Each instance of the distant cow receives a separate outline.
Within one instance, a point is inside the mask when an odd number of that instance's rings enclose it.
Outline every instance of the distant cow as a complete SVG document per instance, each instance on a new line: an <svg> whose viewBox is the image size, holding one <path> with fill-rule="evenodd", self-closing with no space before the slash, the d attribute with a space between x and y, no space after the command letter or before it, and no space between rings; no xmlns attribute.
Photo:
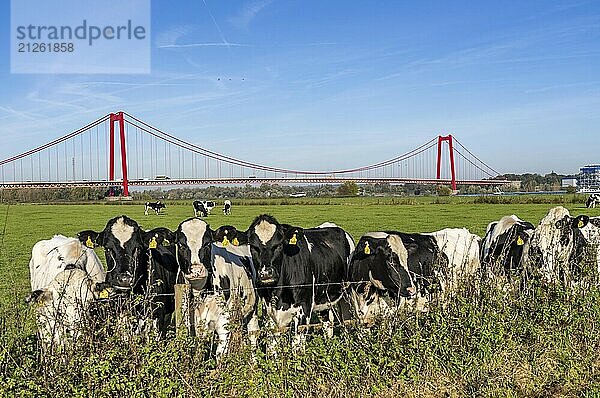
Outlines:
<svg viewBox="0 0 600 398"><path fill-rule="evenodd" d="M586 207L589 208L595 208L596 206L596 204L600 203L600 194L591 194L588 198L586 202Z"/></svg>
<svg viewBox="0 0 600 398"><path fill-rule="evenodd" d="M106 260L108 268L106 282L116 291L125 294L149 294L153 306L151 315L159 332L164 335L174 309L174 286L178 269L176 258L173 248L169 245L164 245L164 235L171 235L166 228L158 228L154 230L143 231L135 221L124 215L109 220L103 231L97 232L90 230L81 231L78 235L80 241L91 247L100 246L104 248Z"/></svg>
<svg viewBox="0 0 600 398"><path fill-rule="evenodd" d="M536 228L532 236L530 246L527 255L527 260L540 272L542 279L546 282L557 282L568 284L578 279L581 272L581 263L584 258L588 242L581 230L589 223L589 217L582 215L573 218L567 209L560 205L551 209Z"/></svg>
<svg viewBox="0 0 600 398"><path fill-rule="evenodd" d="M151 210L155 211L156 215L159 215L160 211L166 207L167 206L159 201L156 202L146 202L145 205L145 215L148 215L148 212L151 208Z"/></svg>
<svg viewBox="0 0 600 398"><path fill-rule="evenodd" d="M524 266L524 259L529 248L529 243L535 228L531 223L521 220L515 215L503 216L499 221L490 223L487 228L485 236L481 245L481 262L487 277L493 277L501 275L509 280L516 272L520 272Z"/></svg>
<svg viewBox="0 0 600 398"><path fill-rule="evenodd" d="M261 215L254 220L247 232L253 260L257 267L259 295L267 302L267 312L280 331L293 322L296 326L310 322L313 313L329 315L329 321L333 320L333 309L342 297L344 276L348 260L354 244L349 235L339 227L329 227L305 229L280 223L270 215Z"/></svg>
<svg viewBox="0 0 600 398"><path fill-rule="evenodd" d="M465 229L445 229L437 232L425 234L410 234L392 231L367 233L361 237L352 256L348 271L348 280L351 285L352 301L358 317L362 322L371 323L376 316L385 314L399 306L407 305L421 310L425 309L425 304L434 293L439 292L442 299L452 294L457 287L460 281L473 278L479 270L479 238Z"/></svg>
<svg viewBox="0 0 600 398"><path fill-rule="evenodd" d="M212 201L201 201L197 200L193 202L194 214L195 217L198 217L199 212L202 217L207 217L215 206L215 203Z"/></svg>
<svg viewBox="0 0 600 398"><path fill-rule="evenodd" d="M225 215L229 215L231 212L232 204L230 200L225 200L223 210L223 214Z"/></svg>

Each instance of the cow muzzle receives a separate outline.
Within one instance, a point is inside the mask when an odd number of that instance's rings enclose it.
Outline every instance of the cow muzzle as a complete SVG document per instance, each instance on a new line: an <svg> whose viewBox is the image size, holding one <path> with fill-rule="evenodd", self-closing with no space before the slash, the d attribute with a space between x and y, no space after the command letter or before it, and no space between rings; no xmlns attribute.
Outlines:
<svg viewBox="0 0 600 398"><path fill-rule="evenodd" d="M266 285L268 285L275 284L277 280L277 274L274 268L272 267L265 267L261 268L258 275L260 280L261 284Z"/></svg>
<svg viewBox="0 0 600 398"><path fill-rule="evenodd" d="M133 275L128 272L120 274L116 275L111 284L113 288L117 290L126 291L131 290L133 282Z"/></svg>

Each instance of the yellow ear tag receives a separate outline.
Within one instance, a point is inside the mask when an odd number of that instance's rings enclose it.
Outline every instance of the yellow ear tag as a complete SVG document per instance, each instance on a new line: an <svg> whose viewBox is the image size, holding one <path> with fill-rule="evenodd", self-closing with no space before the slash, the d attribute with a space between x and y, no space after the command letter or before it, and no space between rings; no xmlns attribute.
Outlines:
<svg viewBox="0 0 600 398"><path fill-rule="evenodd" d="M90 236L89 235L85 243L87 247L92 248L94 248L94 243L92 241Z"/></svg>
<svg viewBox="0 0 600 398"><path fill-rule="evenodd" d="M365 244L364 253L368 255L371 253L370 246L369 248L369 244L367 241Z"/></svg>
<svg viewBox="0 0 600 398"><path fill-rule="evenodd" d="M103 289L99 294L99 298L104 299L109 298L109 293L108 289Z"/></svg>
<svg viewBox="0 0 600 398"><path fill-rule="evenodd" d="M157 244L156 237L153 237L149 243L149 248L152 249L153 249L157 248Z"/></svg>
<svg viewBox="0 0 600 398"><path fill-rule="evenodd" d="M225 246L226 246L230 243L226 236L225 236L222 241L222 245Z"/></svg>
<svg viewBox="0 0 600 398"><path fill-rule="evenodd" d="M297 243L297 236L295 232L290 239L289 242L290 245L296 245Z"/></svg>
<svg viewBox="0 0 600 398"><path fill-rule="evenodd" d="M522 236L518 236L517 240L516 241L517 245L520 246L524 245L525 242L524 241L521 237Z"/></svg>
<svg viewBox="0 0 600 398"><path fill-rule="evenodd" d="M235 246L239 246L239 242L237 238L235 238L232 240L232 244Z"/></svg>
<svg viewBox="0 0 600 398"><path fill-rule="evenodd" d="M584 224L583 220L580 219L578 223L578 228L582 228L584 225Z"/></svg>

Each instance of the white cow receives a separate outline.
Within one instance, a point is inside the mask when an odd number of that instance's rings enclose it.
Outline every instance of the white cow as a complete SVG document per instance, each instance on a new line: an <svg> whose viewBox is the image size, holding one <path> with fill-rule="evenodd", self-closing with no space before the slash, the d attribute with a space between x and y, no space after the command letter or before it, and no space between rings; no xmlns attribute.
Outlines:
<svg viewBox="0 0 600 398"><path fill-rule="evenodd" d="M37 290L39 294L35 297L38 328L38 334L44 347L61 348L69 346L80 336L89 304L98 297L95 291L96 281L89 277L86 271L75 268L70 268L58 273L51 283L42 290Z"/></svg>
<svg viewBox="0 0 600 398"><path fill-rule="evenodd" d="M86 247L76 238L69 238L62 235L55 235L52 239L39 241L32 247L32 255L29 264L32 291L43 289L49 285L59 273L63 271L69 266L80 269L85 270L89 277L96 282L104 282L106 273L99 258L91 248Z"/></svg>
<svg viewBox="0 0 600 398"><path fill-rule="evenodd" d="M40 338L45 346L54 345L66 345L74 339L78 337L81 324L90 301L97 297L96 284L105 281L106 273L98 257L93 250L85 246L77 238L69 238L61 235L57 235L51 239L38 241L32 249L32 256L29 263L32 292L26 301L37 303L36 311Z"/></svg>

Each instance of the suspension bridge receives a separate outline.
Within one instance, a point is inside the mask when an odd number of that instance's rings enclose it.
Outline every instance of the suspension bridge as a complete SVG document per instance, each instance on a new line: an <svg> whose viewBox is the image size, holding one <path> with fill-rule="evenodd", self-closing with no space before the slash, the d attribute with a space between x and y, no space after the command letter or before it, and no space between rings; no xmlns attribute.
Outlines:
<svg viewBox="0 0 600 398"><path fill-rule="evenodd" d="M1 189L80 187L105 187L122 186L124 196L129 196L129 187L234 184L286 183L293 184L324 184L351 181L358 183L388 183L447 184L455 191L458 185L501 185L509 182L495 178L500 174L476 156L452 135L438 135L417 148L385 161L353 168L326 171L289 169L250 162L216 152L178 138L125 112L119 112L106 115L70 133L55 139L45 144L0 161Z"/></svg>

